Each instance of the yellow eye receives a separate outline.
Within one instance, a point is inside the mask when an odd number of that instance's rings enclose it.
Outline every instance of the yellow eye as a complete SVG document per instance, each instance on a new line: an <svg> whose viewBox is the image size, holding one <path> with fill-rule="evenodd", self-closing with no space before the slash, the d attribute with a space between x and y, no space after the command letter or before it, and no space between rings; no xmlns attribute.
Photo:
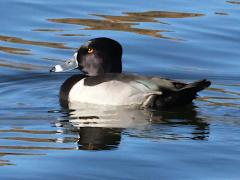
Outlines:
<svg viewBox="0 0 240 180"><path fill-rule="evenodd" d="M90 53L88 54L93 53L94 49L93 51L93 48L88 48L88 53Z"/></svg>

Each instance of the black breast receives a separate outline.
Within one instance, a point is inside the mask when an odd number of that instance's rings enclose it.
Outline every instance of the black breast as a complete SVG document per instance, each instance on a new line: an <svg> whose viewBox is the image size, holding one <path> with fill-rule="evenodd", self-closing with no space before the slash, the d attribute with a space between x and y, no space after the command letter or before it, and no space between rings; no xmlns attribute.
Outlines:
<svg viewBox="0 0 240 180"><path fill-rule="evenodd" d="M76 83L85 77L87 76L80 74L77 75L74 75L67 79L62 85L60 89L60 97L59 101L61 106L65 108L68 108L68 96L71 89Z"/></svg>

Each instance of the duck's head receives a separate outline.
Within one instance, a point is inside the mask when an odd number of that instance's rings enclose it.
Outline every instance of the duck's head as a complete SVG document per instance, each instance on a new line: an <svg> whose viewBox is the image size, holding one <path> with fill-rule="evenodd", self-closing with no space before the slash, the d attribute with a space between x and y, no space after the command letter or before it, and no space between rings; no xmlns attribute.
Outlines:
<svg viewBox="0 0 240 180"><path fill-rule="evenodd" d="M122 48L120 44L116 41L112 39L101 37L103 38L98 38L92 39L83 44L74 55L72 59L67 60L64 64L54 66L50 71L51 72L60 72L67 71L78 68L79 69L86 75L91 76L96 76L105 73L121 73L122 71L122 63L121 59L122 55Z"/></svg>

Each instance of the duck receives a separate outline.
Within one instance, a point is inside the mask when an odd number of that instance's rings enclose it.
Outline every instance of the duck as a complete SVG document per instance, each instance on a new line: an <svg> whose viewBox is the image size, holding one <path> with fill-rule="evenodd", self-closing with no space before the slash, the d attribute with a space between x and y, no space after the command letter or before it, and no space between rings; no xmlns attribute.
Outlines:
<svg viewBox="0 0 240 180"><path fill-rule="evenodd" d="M115 40L105 37L100 37L98 38L91 39L86 42L74 53L73 57L64 62L63 64L57 65L50 69L50 72L62 72L77 69L81 71L81 74L76 74L67 79L61 86L60 90L59 99L61 105L67 107L71 104L78 103L91 104L103 106L131 106L145 108L162 109L174 107L181 107L192 103L193 100L197 98L197 93L207 88L211 85L211 82L205 79L199 80L191 83L187 83L157 76L146 76L137 74L123 73L122 68L122 52L123 52L121 44Z"/></svg>

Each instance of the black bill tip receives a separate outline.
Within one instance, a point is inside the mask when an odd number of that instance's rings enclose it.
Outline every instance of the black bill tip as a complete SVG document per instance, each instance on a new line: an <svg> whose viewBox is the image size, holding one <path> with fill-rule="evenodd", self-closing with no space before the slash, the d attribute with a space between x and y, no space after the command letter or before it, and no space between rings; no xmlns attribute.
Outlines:
<svg viewBox="0 0 240 180"><path fill-rule="evenodd" d="M56 72L56 68L54 67L50 69L49 72Z"/></svg>

